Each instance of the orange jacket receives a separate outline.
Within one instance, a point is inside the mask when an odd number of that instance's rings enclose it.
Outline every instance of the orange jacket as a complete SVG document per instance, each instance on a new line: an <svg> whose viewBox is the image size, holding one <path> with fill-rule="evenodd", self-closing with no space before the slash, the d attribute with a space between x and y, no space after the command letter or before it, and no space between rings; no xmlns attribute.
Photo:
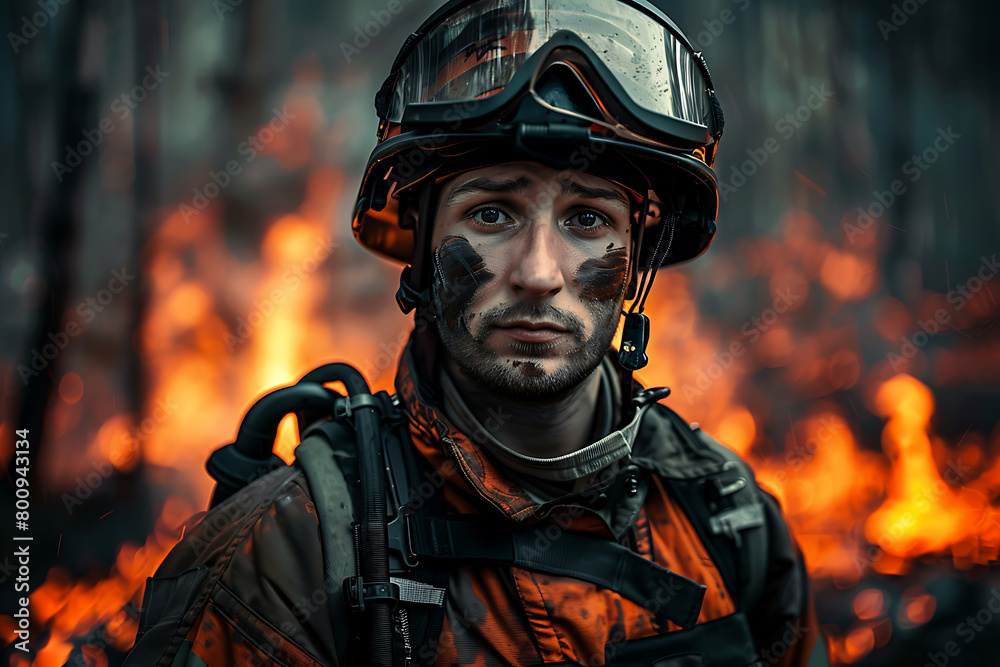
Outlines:
<svg viewBox="0 0 1000 667"><path fill-rule="evenodd" d="M317 514L303 470L298 462L255 481L206 515L171 552L146 587L139 637L126 665L344 665L346 612L336 592L343 578L354 574L354 557L342 557L326 588ZM457 429L434 403L435 392L429 378L419 376L408 350L399 367L395 386L408 419L412 444L436 474L448 514L479 514L528 526L538 523L539 541L547 539L544 528L555 524L572 531L593 533L619 542L646 558L707 588L696 627L700 644L724 643L732 638L711 634L739 611L720 571L691 521L673 497L668 476L700 467L655 405L644 413L632 449L632 461L643 470L639 493L599 509L574 496L539 505L530 499L514 478ZM418 664L461 665L605 664L627 654L631 641L669 633L687 633L671 622L658 623L657 606L669 603L669 596L640 605L606 588L577 579L531 571L515 566L469 561L449 570L442 632L413 647ZM806 665L820 636L802 560L773 498L761 492L769 530L764 586L758 607L739 612L752 634L756 660L768 665ZM344 497L345 515L351 499Z"/></svg>

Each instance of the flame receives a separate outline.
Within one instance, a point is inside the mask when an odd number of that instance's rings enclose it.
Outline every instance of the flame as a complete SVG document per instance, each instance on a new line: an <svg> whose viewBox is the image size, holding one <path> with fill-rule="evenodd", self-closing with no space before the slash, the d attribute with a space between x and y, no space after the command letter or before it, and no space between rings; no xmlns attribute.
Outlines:
<svg viewBox="0 0 1000 667"><path fill-rule="evenodd" d="M73 638L86 637L93 640L90 652L102 656L101 644L124 652L133 644L137 630L138 610L141 606L141 593L145 580L160 563L179 538L181 525L193 514L193 507L177 497L167 498L162 514L153 532L141 547L127 542L120 546L108 578L96 582L88 581L74 582L68 572L58 566L49 571L44 582L30 595L30 606L33 623L46 627L49 639L37 651L33 664L45 667L63 665L69 657ZM104 623L104 630L98 638L87 633L100 623ZM3 634L11 642L14 637L12 628Z"/></svg>
<svg viewBox="0 0 1000 667"><path fill-rule="evenodd" d="M861 588L853 597L854 621L843 631L827 627L834 664L855 663L888 642L894 625L913 627L933 620L938 601L924 590L909 590L895 615L884 592L865 583L872 573L903 574L920 557L949 558L957 569L998 560L1000 525L993 502L1000 492L1000 432L991 442L975 431L950 445L933 432L934 398L930 388L911 375L864 361L856 319L842 308L870 298L874 304L870 328L890 347L949 304L943 295L925 295L914 307L880 294L879 235L870 231L852 242L832 240L812 213L792 207L783 218L779 235L742 239L731 253L714 252L710 271L660 273L645 308L652 322L648 367L637 375L646 386L672 386L669 404L750 462L761 485L780 501L812 576L821 585ZM122 544L108 578L74 582L67 572L55 567L31 597L32 613L50 634L33 665L63 664L74 640L103 622L106 633L86 650L96 664L107 664L99 642L124 651L134 639L136 618L144 579L155 571L193 511L206 507L212 484L202 467L211 450L232 440L241 415L263 393L292 381L325 360L346 360L358 366L375 390L389 389L410 325L389 299L395 271L355 247L348 228L335 219L348 192L341 171L316 164L315 146L326 122L314 91L322 76L314 60L302 63L286 106L296 119L263 151L284 169L309 169L305 194L298 206L272 217L257 248L230 249L219 214L211 205L193 218L179 210L167 210L143 254L150 304L136 338L149 384L142 415L116 414L102 424L88 445L89 457L126 473L144 463L148 482L174 490L144 545ZM1000 364L1000 347L965 340L931 359L918 350L908 370L927 369L933 383L944 386L986 379ZM91 390L80 376L70 372L58 382L59 398L50 416L53 433L60 437L81 415ZM986 289L948 321L959 329L988 325L1000 310ZM723 296L723 308L736 312L766 293L766 307L736 324L698 308L702 290ZM298 440L298 425L291 415L281 423L274 451L289 463ZM880 442L865 438L859 409L883 419ZM69 478L69 462L52 461L46 475ZM10 460L10 424L0 424L3 459ZM336 123L323 139L346 138L351 128ZM375 285L357 298L336 285ZM0 616L3 637L14 637L10 617ZM806 405L799 414L781 414L779 405ZM846 212L842 222L855 224L854 214Z"/></svg>
<svg viewBox="0 0 1000 667"><path fill-rule="evenodd" d="M927 387L909 375L898 375L883 384L876 395L876 411L888 420L882 432L883 449L893 464L887 499L866 521L866 532L871 542L878 545L891 557L876 563L876 568L886 572L901 573L905 571L907 560L924 554L952 552L957 567L967 563L986 563L997 558L999 541L997 514L986 495L961 485L969 483L960 457L949 462L948 472L952 474L951 484L945 481L933 456L928 427L934 406L933 396Z"/></svg>
<svg viewBox="0 0 1000 667"><path fill-rule="evenodd" d="M329 304L343 301L331 289L334 270L353 268L339 249L351 231L331 224L347 194L342 173L333 167L316 167L309 172L304 198L296 210L274 217L262 239L257 258L239 259L227 245L220 220L212 206L191 217L178 208L166 212L143 253L149 289L148 311L136 336L149 384L142 415L115 414L99 427L82 459L125 472L145 462L147 482L173 489L144 545L122 544L106 579L74 581L64 569L54 567L29 598L33 621L49 633L31 665L63 665L76 638L94 639L84 652L97 664L108 663L102 646L124 651L134 642L143 586L181 535L180 526L207 503L214 482L203 471L209 452L233 439L241 415L263 393L290 382L324 360L377 359L386 352L366 332L401 329L404 317L388 308L353 326L329 320ZM265 150L282 168L295 169L309 162L323 118L315 98L316 69L307 63L299 73L302 85L291 93L285 106L294 120ZM73 372L60 381L54 431L61 434L86 401L84 382ZM274 451L290 463L299 434L293 415L281 423ZM374 389L390 389L396 358L362 367ZM0 629L9 643L14 639L12 618L0 615ZM71 478L65 460L47 473L54 478ZM92 637L87 633L100 624L104 629ZM0 423L0 435L10 426Z"/></svg>
<svg viewBox="0 0 1000 667"><path fill-rule="evenodd" d="M877 618L883 615L885 610L886 604L884 594L878 589L864 589L855 596L853 604L853 609L858 618L862 620L869 620Z"/></svg>

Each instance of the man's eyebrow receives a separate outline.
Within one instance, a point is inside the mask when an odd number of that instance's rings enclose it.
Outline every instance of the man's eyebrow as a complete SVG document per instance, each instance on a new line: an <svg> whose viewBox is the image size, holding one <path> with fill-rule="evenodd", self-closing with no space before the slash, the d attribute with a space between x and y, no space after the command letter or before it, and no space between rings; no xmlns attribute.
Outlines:
<svg viewBox="0 0 1000 667"><path fill-rule="evenodd" d="M576 195L592 199L609 199L618 201L622 203L627 207L630 207L630 202L626 196L617 190L602 188L588 187L574 181L564 181L562 191L565 196Z"/></svg>
<svg viewBox="0 0 1000 667"><path fill-rule="evenodd" d="M482 192L512 192L518 194L523 193L529 186L531 182L526 176L518 179L499 180L486 177L472 179L457 187L449 194L446 205L452 205L466 196Z"/></svg>

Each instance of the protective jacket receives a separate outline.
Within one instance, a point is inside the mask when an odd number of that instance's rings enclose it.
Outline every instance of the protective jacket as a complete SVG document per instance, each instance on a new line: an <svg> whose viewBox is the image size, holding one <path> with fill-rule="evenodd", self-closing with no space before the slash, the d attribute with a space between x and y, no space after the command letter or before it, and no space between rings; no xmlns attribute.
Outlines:
<svg viewBox="0 0 1000 667"><path fill-rule="evenodd" d="M465 520L467 528L408 538L425 557L421 588L428 595L411 597L412 633L406 636L406 652L415 665L635 664L683 667L689 665L826 665L803 561L774 498L758 488L748 467L727 449L686 424L645 390L637 394L631 411L616 393L612 405L617 428L600 441L626 445L627 456L590 476L591 485L538 490L481 446L482 434L465 434L445 413L437 371L416 360L411 341L399 365L395 386L402 415L406 455L420 462L422 475L407 484L408 505L432 504L449 518ZM303 438L295 463L257 479L198 519L146 584L138 638L126 666L335 665L363 663L352 643L352 622L339 583L355 573L351 447L342 444L346 431L327 428L327 439ZM484 545L509 533L518 546L506 561L479 557ZM607 567L601 546L611 541L633 558L617 560L617 571L591 576L584 571ZM317 503L332 504L343 525L320 525ZM645 581L629 581L644 564L650 569ZM335 532L324 554L321 531ZM619 391L617 384L604 383L602 396ZM320 472L321 457L338 464Z"/></svg>

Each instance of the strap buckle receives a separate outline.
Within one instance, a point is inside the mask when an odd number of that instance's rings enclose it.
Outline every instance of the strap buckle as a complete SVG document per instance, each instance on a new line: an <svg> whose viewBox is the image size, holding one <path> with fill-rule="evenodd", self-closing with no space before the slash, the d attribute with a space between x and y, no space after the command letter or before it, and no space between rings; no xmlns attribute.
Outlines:
<svg viewBox="0 0 1000 667"><path fill-rule="evenodd" d="M710 518L710 525L712 533L716 535L723 533L731 538L738 549L741 545L740 531L765 525L763 506L759 503L737 505Z"/></svg>
<svg viewBox="0 0 1000 667"><path fill-rule="evenodd" d="M334 402L334 418L338 420L351 417L354 410L361 408L368 407L372 408L381 414L383 409L383 404L373 394L359 394L346 397L337 398Z"/></svg>
<svg viewBox="0 0 1000 667"><path fill-rule="evenodd" d="M343 593L349 609L355 612L365 612L367 603L382 601L391 602L391 608L395 608L400 600L400 588L398 584L389 581L381 582L365 583L360 575L345 578L343 585Z"/></svg>
<svg viewBox="0 0 1000 667"><path fill-rule="evenodd" d="M411 521L415 511L407 505L399 507L395 518L387 524L387 535L389 548L399 553L405 566L412 569L418 566L419 560L412 546L411 533L412 528Z"/></svg>
<svg viewBox="0 0 1000 667"><path fill-rule="evenodd" d="M671 392L670 387L657 387L639 390L631 400L634 406L639 407L657 402L667 397Z"/></svg>

